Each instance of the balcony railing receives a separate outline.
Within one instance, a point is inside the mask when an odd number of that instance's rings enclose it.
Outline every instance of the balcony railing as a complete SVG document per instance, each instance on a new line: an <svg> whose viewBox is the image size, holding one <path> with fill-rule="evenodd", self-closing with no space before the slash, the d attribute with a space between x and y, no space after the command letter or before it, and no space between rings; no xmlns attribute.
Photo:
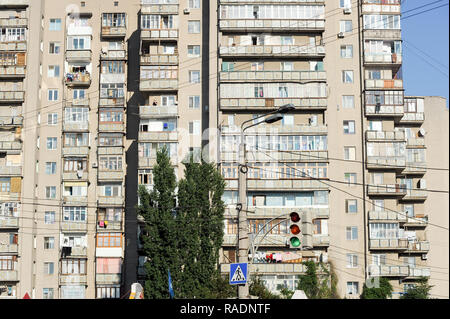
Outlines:
<svg viewBox="0 0 450 319"><path fill-rule="evenodd" d="M221 82L247 82L270 81L293 81L297 82L318 81L326 81L327 77L325 71L228 71L224 72L222 71L219 78Z"/></svg>
<svg viewBox="0 0 450 319"><path fill-rule="evenodd" d="M406 162L404 157L398 157L390 156L382 157L368 156L367 159L367 168L372 169L377 169L381 168L388 169L401 169L405 168Z"/></svg>
<svg viewBox="0 0 450 319"><path fill-rule="evenodd" d="M23 117L19 116L0 116L0 126L3 127L18 127L23 125Z"/></svg>
<svg viewBox="0 0 450 319"><path fill-rule="evenodd" d="M100 221L98 222L97 223L97 231L102 231L106 232L113 231L121 231L122 229L122 223L119 221ZM104 223L102 224L101 222L102 222Z"/></svg>
<svg viewBox="0 0 450 319"><path fill-rule="evenodd" d="M80 132L87 131L89 128L89 123L87 122L82 122L78 123L64 123L63 126L63 131L68 132Z"/></svg>
<svg viewBox="0 0 450 319"><path fill-rule="evenodd" d="M99 127L98 128L99 132L124 132L125 125L122 123L111 123L107 124L103 123L99 123Z"/></svg>
<svg viewBox="0 0 450 319"><path fill-rule="evenodd" d="M22 174L22 166L0 166L0 176L21 176Z"/></svg>
<svg viewBox="0 0 450 319"><path fill-rule="evenodd" d="M328 235L314 235L313 238L313 246L318 247L328 247L330 244L330 236Z"/></svg>
<svg viewBox="0 0 450 319"><path fill-rule="evenodd" d="M249 264L249 273L272 274L278 275L283 274L287 274L291 275L300 274L304 274L307 270L306 265L299 263L259 263ZM230 273L230 264L226 263L222 263L220 266L221 270L221 273ZM329 265L326 265L326 268L329 269Z"/></svg>
<svg viewBox="0 0 450 319"><path fill-rule="evenodd" d="M328 190L329 186L326 184L326 180L324 180L325 184L318 180L304 179L306 180L267 180L261 179L259 180L248 180L247 184L248 190L258 190L262 189L269 190L290 190L295 189L308 191L313 190ZM226 189L238 189L238 179L234 180L226 180Z"/></svg>
<svg viewBox="0 0 450 319"><path fill-rule="evenodd" d="M84 73L67 73L65 77L65 81L66 85L71 87L74 86L90 86L91 82L90 74Z"/></svg>
<svg viewBox="0 0 450 319"><path fill-rule="evenodd" d="M98 155L123 155L123 151L124 151L123 147L118 146L116 147L110 146L112 147L100 147L97 149Z"/></svg>
<svg viewBox="0 0 450 319"><path fill-rule="evenodd" d="M105 53L100 55L100 59L103 60L126 60L127 58L127 51L125 50L109 50Z"/></svg>
<svg viewBox="0 0 450 319"><path fill-rule="evenodd" d="M2 28L13 27L27 27L28 25L28 19L26 18L0 18L0 25Z"/></svg>
<svg viewBox="0 0 450 319"><path fill-rule="evenodd" d="M67 50L66 53L66 58L67 62L90 62L92 54L90 49L85 49L87 50Z"/></svg>
<svg viewBox="0 0 450 319"><path fill-rule="evenodd" d="M325 47L321 45L317 46L313 46L285 45L248 45L244 46L220 46L220 56L234 56L232 57L240 56L272 56L301 57L310 57L325 56Z"/></svg>
<svg viewBox="0 0 450 319"><path fill-rule="evenodd" d="M102 284L120 284L121 282L121 274L105 274L97 273L96 276L96 283L97 285Z"/></svg>
<svg viewBox="0 0 450 319"><path fill-rule="evenodd" d="M400 196L402 197L406 195L406 186L402 184L391 184L387 185L367 185L367 191L368 195L372 195L374 196L379 195L383 195L387 196L391 195L396 196Z"/></svg>
<svg viewBox="0 0 450 319"><path fill-rule="evenodd" d="M105 98L101 97L99 100L99 105L103 107L120 107L124 108L125 106L125 99L124 97L110 98Z"/></svg>
<svg viewBox="0 0 450 319"><path fill-rule="evenodd" d="M80 171L80 173L76 172L63 172L62 176L62 180L65 181L87 181L89 177L89 176L88 172L84 171Z"/></svg>
<svg viewBox="0 0 450 319"><path fill-rule="evenodd" d="M26 70L25 66L4 66L0 65L0 78L20 78L25 77L25 70Z"/></svg>
<svg viewBox="0 0 450 319"><path fill-rule="evenodd" d="M402 62L402 56L401 54L391 53L380 53L376 54L372 53L365 53L364 56L364 62L367 64L401 64Z"/></svg>
<svg viewBox="0 0 450 319"><path fill-rule="evenodd" d="M8 40L5 38L5 39L2 36L0 39L0 51L12 52L15 51L20 51L24 52L27 51L27 44L26 39L22 40L20 42L14 41L15 42L3 41L2 40Z"/></svg>
<svg viewBox="0 0 450 319"><path fill-rule="evenodd" d="M362 6L362 13L365 14L381 13L383 14L392 13L399 13L401 12L401 8L400 3L395 4L367 3L363 3Z"/></svg>
<svg viewBox="0 0 450 319"><path fill-rule="evenodd" d="M325 125L319 125L315 126L311 125L304 125L298 124L300 125L281 126L263 127L265 126L253 127L246 131L247 135L256 134L263 134L267 133L276 134L291 134L293 133L301 135L308 135L312 134L317 135L326 135L328 131L328 127ZM231 134L235 135L240 133L240 127L236 126L222 126L221 130L223 134Z"/></svg>
<svg viewBox="0 0 450 319"><path fill-rule="evenodd" d="M178 38L179 34L178 29L153 29L149 30L143 29L145 30L141 30L141 40L178 40Z"/></svg>
<svg viewBox="0 0 450 319"><path fill-rule="evenodd" d="M248 153L247 156L249 161L262 162L283 161L306 162L328 162L328 151L302 151L288 152L268 151L260 152L256 150ZM239 153L236 149L236 151L221 151L221 161L228 162L239 162Z"/></svg>
<svg viewBox="0 0 450 319"><path fill-rule="evenodd" d="M409 272L408 277L413 278L430 277L430 268L424 268L412 267L410 266L409 268Z"/></svg>
<svg viewBox="0 0 450 319"><path fill-rule="evenodd" d="M401 34L401 30L387 29L381 30L367 29L363 29L364 36L366 39L381 40L387 41L390 40L400 40L402 39Z"/></svg>
<svg viewBox="0 0 450 319"><path fill-rule="evenodd" d="M19 219L18 217L10 216L0 216L0 229L18 228L19 224Z"/></svg>
<svg viewBox="0 0 450 319"><path fill-rule="evenodd" d="M16 270L0 270L0 282L12 282L19 281L18 271ZM0 299L2 298L1 296Z"/></svg>
<svg viewBox="0 0 450 319"><path fill-rule="evenodd" d="M10 253L17 254L18 252L18 245L16 244L9 244L3 245L5 244L0 244L0 253Z"/></svg>
<svg viewBox="0 0 450 319"><path fill-rule="evenodd" d="M398 277L407 277L409 274L409 266L405 265L369 265L369 275L372 276Z"/></svg>
<svg viewBox="0 0 450 319"><path fill-rule="evenodd" d="M408 241L409 240L405 239L395 238L397 239L370 239L369 242L369 249L376 250L404 250L408 249Z"/></svg>
<svg viewBox="0 0 450 319"><path fill-rule="evenodd" d="M426 200L428 196L427 190L425 189L407 189L406 194L406 195L401 199L405 201L409 200L413 201L418 200Z"/></svg>
<svg viewBox="0 0 450 319"><path fill-rule="evenodd" d="M139 88L142 91L153 91L178 90L178 79L141 79L140 83Z"/></svg>
<svg viewBox="0 0 450 319"><path fill-rule="evenodd" d="M401 124L419 124L424 122L425 117L425 113L421 112L415 113L405 112L403 115L403 116L400 121Z"/></svg>
<svg viewBox="0 0 450 319"><path fill-rule="evenodd" d="M66 146L68 147L63 147L63 156L67 157L68 156L80 156L84 157L89 155L89 148L88 146L72 147Z"/></svg>
<svg viewBox="0 0 450 319"><path fill-rule="evenodd" d="M124 178L124 172L122 171L99 171L98 174L98 180L103 181L112 181L123 180Z"/></svg>
<svg viewBox="0 0 450 319"><path fill-rule="evenodd" d="M430 242L428 241L412 241L414 242L409 242L408 245L407 252L410 253L427 253L430 249Z"/></svg>
<svg viewBox="0 0 450 319"><path fill-rule="evenodd" d="M158 4L154 3L148 2L150 3L140 3L142 4L141 9L141 14L178 14L179 10L179 6L178 1L174 2L163 1Z"/></svg>
<svg viewBox="0 0 450 319"><path fill-rule="evenodd" d="M365 82L365 89L403 89L403 80L399 79L388 79L382 80L384 79L376 80L366 79Z"/></svg>
<svg viewBox="0 0 450 319"><path fill-rule="evenodd" d="M71 232L86 232L87 230L87 222L82 222L66 221L62 221L61 224L61 229L62 231Z"/></svg>
<svg viewBox="0 0 450 319"><path fill-rule="evenodd" d="M421 137L417 137L415 138L407 138L406 143L406 147L416 148L419 147L425 147L425 138Z"/></svg>
<svg viewBox="0 0 450 319"><path fill-rule="evenodd" d="M409 215L406 220L404 225L406 226L421 227L426 227L428 223L428 216L422 215L417 215L413 217L409 217Z"/></svg>
<svg viewBox="0 0 450 319"><path fill-rule="evenodd" d="M369 211L369 220L372 221L385 221L402 222L406 222L407 220L407 213L405 212L385 211Z"/></svg>
<svg viewBox="0 0 450 319"><path fill-rule="evenodd" d="M122 38L126 36L126 34L127 30L125 26L120 26L116 27L110 26L102 26L101 32L101 36L104 38Z"/></svg>
<svg viewBox="0 0 450 319"><path fill-rule="evenodd" d="M422 175L426 173L427 169L427 163L425 162L406 162L406 165L402 173L405 174L417 174Z"/></svg>
<svg viewBox="0 0 450 319"><path fill-rule="evenodd" d="M18 141L0 141L0 151L3 152L9 152L20 151L22 148L22 142Z"/></svg>
<svg viewBox="0 0 450 319"><path fill-rule="evenodd" d="M368 116L375 116L379 117L383 116L390 117L400 117L404 115L404 110L403 106L399 105L380 105L379 107L375 105L367 105L366 103L365 108L365 115Z"/></svg>
<svg viewBox="0 0 450 319"><path fill-rule="evenodd" d="M178 139L178 132L176 131L172 131L170 132L139 132L139 140L140 142L149 141L177 141Z"/></svg>
<svg viewBox="0 0 450 319"><path fill-rule="evenodd" d="M25 101L24 100L24 98L25 92L23 91L17 90L19 91L0 91L0 102L16 103Z"/></svg>
<svg viewBox="0 0 450 319"><path fill-rule="evenodd" d="M31 0L1 0L0 3L0 7L13 8L24 8L29 6L29 1Z"/></svg>
<svg viewBox="0 0 450 319"><path fill-rule="evenodd" d="M151 55L141 55L140 57L140 61L141 65L177 65L179 62L179 56L176 54L153 54Z"/></svg>
<svg viewBox="0 0 450 319"><path fill-rule="evenodd" d="M87 205L88 201L88 197L86 196L63 196L63 201L66 206L70 206L72 205L76 206L81 205Z"/></svg>
<svg viewBox="0 0 450 319"><path fill-rule="evenodd" d="M293 104L299 109L312 110L318 109L323 110L327 109L327 98L259 98L225 98L220 98L220 105L221 109L226 110L236 109L249 110L258 110L263 109L278 108L284 105L289 104Z"/></svg>
<svg viewBox="0 0 450 319"><path fill-rule="evenodd" d="M252 212L252 216L264 218L274 218L286 213L286 217L287 215L286 210L294 209L294 207L281 207L283 206L278 207L260 206L248 206L248 210L254 212L254 216ZM327 206L326 208L302 208L302 213L311 215L311 219L316 218L329 218L330 210ZM225 217L238 217L238 214L235 205L225 206Z"/></svg>
<svg viewBox="0 0 450 319"><path fill-rule="evenodd" d="M87 275L83 274L73 274L69 275L60 275L60 284L63 285L70 284L87 285Z"/></svg>
<svg viewBox="0 0 450 319"><path fill-rule="evenodd" d="M283 32L323 30L325 29L325 20L320 20L305 19L303 20L297 19L291 20L293 19L220 19L219 27L221 31L272 31Z"/></svg>
<svg viewBox="0 0 450 319"><path fill-rule="evenodd" d="M124 202L124 197L122 196L112 196L108 197L104 196L99 196L98 199L98 205L102 206L106 206L110 205L115 206L123 206Z"/></svg>
<svg viewBox="0 0 450 319"><path fill-rule="evenodd" d="M140 116L144 118L165 117L176 117L178 114L178 107L177 105L173 105L171 106L140 106Z"/></svg>
<svg viewBox="0 0 450 319"><path fill-rule="evenodd" d="M368 130L367 132L366 130L366 141L394 141L403 142L406 140L404 131L372 131Z"/></svg>

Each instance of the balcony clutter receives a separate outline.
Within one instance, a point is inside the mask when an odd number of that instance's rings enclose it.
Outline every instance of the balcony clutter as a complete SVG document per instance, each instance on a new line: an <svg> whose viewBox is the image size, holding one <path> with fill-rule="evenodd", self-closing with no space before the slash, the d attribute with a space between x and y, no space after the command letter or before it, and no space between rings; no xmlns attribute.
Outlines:
<svg viewBox="0 0 450 319"><path fill-rule="evenodd" d="M270 254L261 252L257 252L254 256L253 259L253 263L301 263L302 261L302 255L300 254L289 252L276 253L272 253Z"/></svg>

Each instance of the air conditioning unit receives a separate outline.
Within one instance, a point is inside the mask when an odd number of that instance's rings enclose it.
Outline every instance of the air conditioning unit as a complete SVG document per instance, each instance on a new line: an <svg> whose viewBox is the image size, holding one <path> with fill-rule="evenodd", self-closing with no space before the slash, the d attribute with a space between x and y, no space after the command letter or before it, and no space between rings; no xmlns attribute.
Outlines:
<svg viewBox="0 0 450 319"><path fill-rule="evenodd" d="M344 38L344 33L343 32L339 32L338 34L338 38Z"/></svg>
<svg viewBox="0 0 450 319"><path fill-rule="evenodd" d="M352 13L352 9L350 8L346 8L343 10L344 14L351 14Z"/></svg>
<svg viewBox="0 0 450 319"><path fill-rule="evenodd" d="M79 170L77 172L77 176L79 179L83 177L83 171Z"/></svg>
<svg viewBox="0 0 450 319"><path fill-rule="evenodd" d="M421 257L422 260L427 260L427 254L422 254Z"/></svg>
<svg viewBox="0 0 450 319"><path fill-rule="evenodd" d="M184 14L190 14L190 9L188 8L186 8L183 10Z"/></svg>
<svg viewBox="0 0 450 319"><path fill-rule="evenodd" d="M98 164L95 162L93 162L92 165L93 168L98 168Z"/></svg>
<svg viewBox="0 0 450 319"><path fill-rule="evenodd" d="M419 136L424 137L426 133L426 132L424 128L420 128L418 134L419 132Z"/></svg>
<svg viewBox="0 0 450 319"><path fill-rule="evenodd" d="M424 179L420 179L418 183L418 187L421 189L426 189L426 180Z"/></svg>

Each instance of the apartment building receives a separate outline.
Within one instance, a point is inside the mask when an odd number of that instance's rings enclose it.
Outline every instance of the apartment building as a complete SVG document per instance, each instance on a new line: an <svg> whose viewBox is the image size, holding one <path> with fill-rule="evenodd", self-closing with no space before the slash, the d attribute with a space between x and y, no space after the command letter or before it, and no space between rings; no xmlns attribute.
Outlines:
<svg viewBox="0 0 450 319"><path fill-rule="evenodd" d="M141 241L143 219L136 214L137 189L141 184L151 191L157 149L167 147L178 180L183 177L184 161L191 155L217 162L226 181L224 239L220 261L221 273L227 274L231 263L236 262L239 145L241 123L259 124L257 117L292 103L296 108L275 124L262 123L246 130L248 170L247 194L251 271L258 274L273 293L284 287L293 289L306 268L301 263L308 260L324 263L323 275L330 269L337 275L340 297L358 298L367 277L389 277L395 291L394 299L423 276L430 278L433 297L448 298L448 239L448 194L429 190L448 190L448 182L441 178L448 168L448 113L443 98L403 95L400 1L248 0L110 0L106 1L0 0L0 298L21 298L27 293L33 298L118 298L127 294L132 283L146 280ZM303 250L289 248L289 223L284 219L296 211L302 219Z"/></svg>

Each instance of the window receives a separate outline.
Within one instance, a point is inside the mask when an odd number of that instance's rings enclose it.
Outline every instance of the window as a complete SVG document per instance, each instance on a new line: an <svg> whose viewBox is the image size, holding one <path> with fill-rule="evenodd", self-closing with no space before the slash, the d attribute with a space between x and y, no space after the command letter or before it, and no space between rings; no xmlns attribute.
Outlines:
<svg viewBox="0 0 450 319"><path fill-rule="evenodd" d="M369 238L372 239L389 239L387 238L395 239L399 238L400 228L399 230L399 225L394 223L370 223L369 226Z"/></svg>
<svg viewBox="0 0 450 319"><path fill-rule="evenodd" d="M46 198L49 199L55 199L56 197L56 186L46 186Z"/></svg>
<svg viewBox="0 0 450 319"><path fill-rule="evenodd" d="M100 97L103 98L109 98L113 99L118 98L123 98L124 96L124 84L122 83L102 83L101 86Z"/></svg>
<svg viewBox="0 0 450 319"><path fill-rule="evenodd" d="M200 121L192 121L194 122L189 122L189 134L196 135L200 135L200 129L201 131L200 125Z"/></svg>
<svg viewBox="0 0 450 319"><path fill-rule="evenodd" d="M122 220L122 215L123 211L122 208L99 208L97 217L98 221L102 221L119 222Z"/></svg>
<svg viewBox="0 0 450 319"><path fill-rule="evenodd" d="M121 272L121 268L122 262L121 258L97 258L96 261L96 273L101 274L120 274Z"/></svg>
<svg viewBox="0 0 450 319"><path fill-rule="evenodd" d="M59 77L60 75L60 67L57 65L49 65L48 68L48 72L47 76L50 78L55 77Z"/></svg>
<svg viewBox="0 0 450 319"><path fill-rule="evenodd" d="M342 58L352 58L353 56L353 46L351 45L341 45L340 50L341 59Z"/></svg>
<svg viewBox="0 0 450 319"><path fill-rule="evenodd" d="M356 148L354 147L344 147L344 159L347 160L356 160Z"/></svg>
<svg viewBox="0 0 450 319"><path fill-rule="evenodd" d="M400 16L396 15L375 14L371 15L368 14L363 16L363 24L364 24L363 28L366 29L399 29L401 28L400 23Z"/></svg>
<svg viewBox="0 0 450 319"><path fill-rule="evenodd" d="M192 83L200 83L200 71L189 71L189 82Z"/></svg>
<svg viewBox="0 0 450 319"><path fill-rule="evenodd" d="M342 104L344 109L353 109L355 107L354 100L354 96L352 95L344 95L342 98Z"/></svg>
<svg viewBox="0 0 450 319"><path fill-rule="evenodd" d="M54 224L55 222L55 212L53 211L46 211L44 215L44 223L47 224Z"/></svg>
<svg viewBox="0 0 450 319"><path fill-rule="evenodd" d="M0 178L0 192L10 192L11 181L10 178Z"/></svg>
<svg viewBox="0 0 450 319"><path fill-rule="evenodd" d="M89 133L65 133L64 136L64 146L67 147L77 147L88 146L88 141Z"/></svg>
<svg viewBox="0 0 450 319"><path fill-rule="evenodd" d="M122 243L122 234L120 233L98 233L97 236L97 247L105 247L109 248L114 247L121 247Z"/></svg>
<svg viewBox="0 0 450 319"><path fill-rule="evenodd" d="M340 0L340 6L338 7L343 8L350 8L352 7L351 2L351 0Z"/></svg>
<svg viewBox="0 0 450 319"><path fill-rule="evenodd" d="M99 169L102 171L121 171L122 169L122 156L103 156L99 158Z"/></svg>
<svg viewBox="0 0 450 319"><path fill-rule="evenodd" d="M200 33L200 21L188 21L188 33Z"/></svg>
<svg viewBox="0 0 450 319"><path fill-rule="evenodd" d="M347 268L356 268L358 265L358 258L357 254L347 254Z"/></svg>
<svg viewBox="0 0 450 319"><path fill-rule="evenodd" d="M102 123L123 123L123 110L111 109L105 109L101 108L99 112L99 121Z"/></svg>
<svg viewBox="0 0 450 319"><path fill-rule="evenodd" d="M234 71L234 67L235 63L233 62L222 62L222 71L225 72L230 72Z"/></svg>
<svg viewBox="0 0 450 319"><path fill-rule="evenodd" d="M49 28L50 31L61 31L61 19L50 19L50 23Z"/></svg>
<svg viewBox="0 0 450 319"><path fill-rule="evenodd" d="M356 173L345 173L344 176L345 182L349 183L348 184L348 186L355 186L356 182Z"/></svg>
<svg viewBox="0 0 450 319"><path fill-rule="evenodd" d="M264 69L264 62L252 62L251 65L251 71L263 71Z"/></svg>
<svg viewBox="0 0 450 319"><path fill-rule="evenodd" d="M341 20L340 23L340 32L351 32L353 28L352 27L352 21L350 20Z"/></svg>
<svg viewBox="0 0 450 319"><path fill-rule="evenodd" d="M43 299L54 299L54 289L52 288L43 288Z"/></svg>
<svg viewBox="0 0 450 319"><path fill-rule="evenodd" d="M200 8L200 0L189 0L189 8L194 8L192 9L199 8Z"/></svg>
<svg viewBox="0 0 450 319"><path fill-rule="evenodd" d="M120 286L106 286L98 285L97 288L97 298L106 299L115 299L120 298Z"/></svg>
<svg viewBox="0 0 450 319"><path fill-rule="evenodd" d="M103 13L102 24L103 27L125 27L126 23L126 14L124 13Z"/></svg>
<svg viewBox="0 0 450 319"><path fill-rule="evenodd" d="M189 96L189 108L197 109L200 108L200 96Z"/></svg>
<svg viewBox="0 0 450 319"><path fill-rule="evenodd" d="M76 196L80 197L83 196L87 196L87 189L88 187L86 182L66 182L64 185L64 196Z"/></svg>
<svg viewBox="0 0 450 319"><path fill-rule="evenodd" d="M342 82L345 83L353 83L353 71L349 70L345 70L343 71L342 72Z"/></svg>
<svg viewBox="0 0 450 319"><path fill-rule="evenodd" d="M290 126L294 125L294 116L292 115L284 115L282 121L282 125L285 126Z"/></svg>
<svg viewBox="0 0 450 319"><path fill-rule="evenodd" d="M58 89L49 89L48 92L48 101L57 101L58 99Z"/></svg>
<svg viewBox="0 0 450 319"><path fill-rule="evenodd" d="M57 125L58 114L56 113L49 113L48 115L48 119L47 124L50 125Z"/></svg>
<svg viewBox="0 0 450 319"><path fill-rule="evenodd" d="M62 275L81 274L86 274L86 259L64 259L62 260L61 261L61 273Z"/></svg>
<svg viewBox="0 0 450 319"><path fill-rule="evenodd" d="M103 185L102 190L103 188L103 193L102 195L106 197L114 197L121 196L121 185L119 184L115 184L117 185L111 184L113 185Z"/></svg>
<svg viewBox="0 0 450 319"><path fill-rule="evenodd" d="M74 89L73 92L72 96L74 100L78 100L85 99L86 95L85 89Z"/></svg>
<svg viewBox="0 0 450 319"><path fill-rule="evenodd" d="M54 263L52 262L45 262L44 265L44 274L48 275L52 275L54 272Z"/></svg>
<svg viewBox="0 0 450 319"><path fill-rule="evenodd" d="M347 294L350 295L357 295L359 292L359 283L357 282L347 282Z"/></svg>
<svg viewBox="0 0 450 319"><path fill-rule="evenodd" d="M49 53L52 54L59 54L61 49L61 44L58 42L50 42L49 45Z"/></svg>
<svg viewBox="0 0 450 319"><path fill-rule="evenodd" d="M358 238L358 231L356 226L349 226L351 227L346 227L346 236L347 240L357 240Z"/></svg>
<svg viewBox="0 0 450 319"><path fill-rule="evenodd" d="M48 175L52 175L56 174L56 162L46 162L46 174Z"/></svg>
<svg viewBox="0 0 450 319"><path fill-rule="evenodd" d="M101 73L104 74L123 74L125 69L125 66L124 61L102 61L101 68Z"/></svg>
<svg viewBox="0 0 450 319"><path fill-rule="evenodd" d="M345 134L355 134L355 121L351 120L346 120L348 121L343 121L344 133Z"/></svg>
<svg viewBox="0 0 450 319"><path fill-rule="evenodd" d="M386 254L373 254L372 257L372 265L383 266L381 265L386 265Z"/></svg>
<svg viewBox="0 0 450 319"><path fill-rule="evenodd" d="M87 172L87 160L82 158L78 159L79 158L64 158L64 172L79 172L77 171Z"/></svg>
<svg viewBox="0 0 450 319"><path fill-rule="evenodd" d="M193 57L199 57L200 55L200 45L188 45L188 56Z"/></svg>
<svg viewBox="0 0 450 319"><path fill-rule="evenodd" d="M63 220L69 222L86 222L87 218L87 208L85 207L63 207Z"/></svg>
<svg viewBox="0 0 450 319"><path fill-rule="evenodd" d="M356 199L348 199L345 201L346 205L346 213L357 213L358 210L357 201Z"/></svg>
<svg viewBox="0 0 450 319"><path fill-rule="evenodd" d="M294 70L294 66L293 62L281 62L281 70L284 71L292 71Z"/></svg>
<svg viewBox="0 0 450 319"><path fill-rule="evenodd" d="M54 237L44 237L44 249L53 249L55 248L54 245L55 242Z"/></svg>

